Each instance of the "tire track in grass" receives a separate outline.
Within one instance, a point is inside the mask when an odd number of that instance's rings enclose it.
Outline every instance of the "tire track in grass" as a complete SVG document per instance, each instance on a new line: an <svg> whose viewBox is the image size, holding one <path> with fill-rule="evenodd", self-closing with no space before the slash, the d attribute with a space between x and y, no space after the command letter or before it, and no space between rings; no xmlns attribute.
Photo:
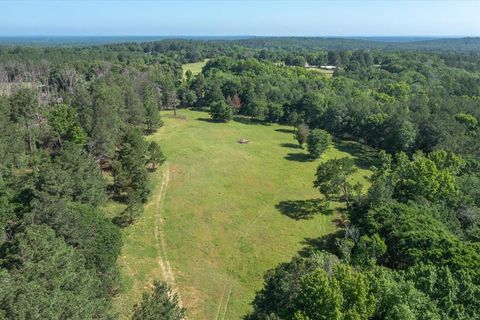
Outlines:
<svg viewBox="0 0 480 320"><path fill-rule="evenodd" d="M227 287L228 283L228 274L225 280L225 283L222 291L222 295L221 295L217 310L215 318L215 320L218 320L222 307L223 301Z"/></svg>
<svg viewBox="0 0 480 320"><path fill-rule="evenodd" d="M221 296L216 315L215 320L222 319L220 320L225 320L228 313L228 309L230 300L232 294L234 283L232 279L229 279L228 274L225 281L224 288L222 292L222 296ZM246 227L242 233L238 237L238 241L245 238L248 234L251 228L258 220L262 218L267 211L270 205L266 205L261 208L257 213L254 218L253 218L247 223ZM229 287L228 292L225 300L225 295L227 286ZM237 256L239 253L241 249L237 248ZM221 312L221 317L219 317ZM223 309L223 312L220 311Z"/></svg>
<svg viewBox="0 0 480 320"><path fill-rule="evenodd" d="M176 282L174 273L169 262L166 247L165 237L163 232L164 218L162 215L163 203L170 178L170 169L168 164L165 163L160 188L155 199L155 237L157 241L158 256L157 260L165 280L171 287L172 293L177 294L180 306L184 306Z"/></svg>

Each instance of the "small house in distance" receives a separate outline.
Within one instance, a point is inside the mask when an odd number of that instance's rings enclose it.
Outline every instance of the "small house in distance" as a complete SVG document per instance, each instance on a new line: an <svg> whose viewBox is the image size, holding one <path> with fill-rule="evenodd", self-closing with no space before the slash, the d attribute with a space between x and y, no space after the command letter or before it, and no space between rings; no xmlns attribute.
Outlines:
<svg viewBox="0 0 480 320"><path fill-rule="evenodd" d="M331 70L336 70L337 68L337 66L331 65L323 65L319 67L320 69Z"/></svg>

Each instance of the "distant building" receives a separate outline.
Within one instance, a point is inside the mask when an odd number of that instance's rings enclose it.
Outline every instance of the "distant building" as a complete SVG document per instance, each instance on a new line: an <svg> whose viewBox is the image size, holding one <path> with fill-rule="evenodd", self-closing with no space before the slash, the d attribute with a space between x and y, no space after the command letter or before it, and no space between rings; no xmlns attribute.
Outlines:
<svg viewBox="0 0 480 320"><path fill-rule="evenodd" d="M319 67L322 69L331 70L333 70L337 69L337 66L331 65L324 65Z"/></svg>

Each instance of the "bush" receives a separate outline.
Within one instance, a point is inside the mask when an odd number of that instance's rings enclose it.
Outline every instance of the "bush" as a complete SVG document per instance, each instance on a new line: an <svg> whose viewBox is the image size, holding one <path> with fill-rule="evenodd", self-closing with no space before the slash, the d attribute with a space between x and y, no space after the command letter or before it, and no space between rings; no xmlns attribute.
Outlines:
<svg viewBox="0 0 480 320"><path fill-rule="evenodd" d="M233 109L224 101L219 101L212 103L210 107L210 114L212 119L216 121L222 122L226 122L230 121L233 117Z"/></svg>
<svg viewBox="0 0 480 320"><path fill-rule="evenodd" d="M319 158L321 154L327 150L331 143L331 138L330 134L323 130L319 129L315 129L310 132L307 138L307 147L308 151L313 158Z"/></svg>

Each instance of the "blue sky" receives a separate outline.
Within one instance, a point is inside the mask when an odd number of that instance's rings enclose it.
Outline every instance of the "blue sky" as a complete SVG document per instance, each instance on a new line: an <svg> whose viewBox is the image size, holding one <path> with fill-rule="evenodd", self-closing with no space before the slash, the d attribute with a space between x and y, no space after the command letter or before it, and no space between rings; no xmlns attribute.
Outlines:
<svg viewBox="0 0 480 320"><path fill-rule="evenodd" d="M361 0L340 1L240 0L229 1L179 0L175 1L161 0L132 1L128 0L115 1L73 0L0 0L0 36L19 35L267 35L280 36L285 35L302 36L372 36L399 35L480 36L480 0L459 1L403 0L365 1Z"/></svg>

